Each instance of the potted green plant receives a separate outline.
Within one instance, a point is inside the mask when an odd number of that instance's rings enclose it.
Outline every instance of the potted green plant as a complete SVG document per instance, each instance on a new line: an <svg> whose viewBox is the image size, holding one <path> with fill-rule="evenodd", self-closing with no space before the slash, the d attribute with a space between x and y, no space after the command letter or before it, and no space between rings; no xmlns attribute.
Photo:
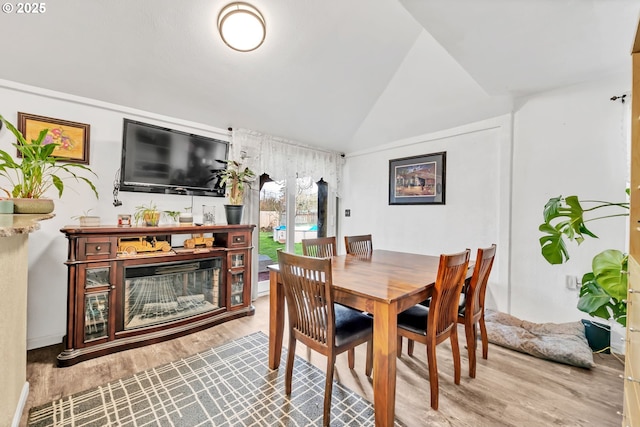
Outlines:
<svg viewBox="0 0 640 427"><path fill-rule="evenodd" d="M181 212L179 211L166 210L162 212L169 218L171 219L171 222L177 224L179 221L179 216Z"/></svg>
<svg viewBox="0 0 640 427"><path fill-rule="evenodd" d="M17 138L17 143L12 144L18 151L21 157L19 161L14 160L13 156L4 150L0 150L0 177L4 177L8 182L10 186L1 188L9 197L14 198L14 213L50 213L54 208L52 200L43 198L47 190L53 186L57 189L58 197L62 196L65 187L63 179L70 178L87 183L98 199L98 193L94 185L88 178L76 174L73 169L84 170L98 177L90 168L85 165L74 163L60 163L61 159L52 155L58 144L44 142L48 130L42 130L36 140L27 141L19 130L8 121L0 114L0 122ZM44 207L39 209L32 206L34 202ZM44 199L45 203L37 203Z"/></svg>
<svg viewBox="0 0 640 427"><path fill-rule="evenodd" d="M227 193L229 200L229 204L224 205L228 224L238 224L241 222L244 198L246 188L250 188L256 177L255 173L247 167L242 167L241 163L234 160L228 160L226 169L218 173L221 185L226 185Z"/></svg>
<svg viewBox="0 0 640 427"><path fill-rule="evenodd" d="M570 259L565 239L581 244L588 237L597 238L597 236L586 227L586 222L607 218L629 215L629 202L616 203L594 200L579 200L576 195L563 198L562 196L552 198L546 203L543 214L544 222L538 229L545 234L539 239L543 257L551 264L562 264ZM592 271L583 275L577 308L593 316L608 320L612 319L626 327L627 306L626 302L627 290L627 267L628 255L616 249L609 249L597 254L592 261ZM623 213L613 213L586 219L585 216L595 211L608 208L623 209ZM583 203L591 207L585 209Z"/></svg>
<svg viewBox="0 0 640 427"><path fill-rule="evenodd" d="M72 219L77 219L81 227L94 227L100 225L100 217L93 215L89 215L89 212L93 209L88 209L90 210L85 211L80 215L72 217Z"/></svg>
<svg viewBox="0 0 640 427"><path fill-rule="evenodd" d="M147 226L158 226L160 218L161 213L158 209L156 205L151 201L146 205L141 205L136 207L134 213L134 219L137 225L143 222Z"/></svg>

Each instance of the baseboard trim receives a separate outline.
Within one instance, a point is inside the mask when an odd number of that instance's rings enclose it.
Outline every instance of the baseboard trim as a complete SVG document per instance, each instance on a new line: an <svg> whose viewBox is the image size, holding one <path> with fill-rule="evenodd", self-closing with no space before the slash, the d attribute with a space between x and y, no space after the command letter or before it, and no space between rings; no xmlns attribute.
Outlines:
<svg viewBox="0 0 640 427"><path fill-rule="evenodd" d="M59 344L63 342L63 335L50 335L46 336L40 337L35 338L27 339L27 350L30 350L38 348L47 347L47 346Z"/></svg>
<svg viewBox="0 0 640 427"><path fill-rule="evenodd" d="M22 413L26 405L27 400L29 392L29 383L25 382L23 386L19 401L12 421L12 427L19 427L21 418L22 417Z"/></svg>
<svg viewBox="0 0 640 427"><path fill-rule="evenodd" d="M270 287L270 283L269 280L264 280L266 281L262 281L258 282L257 297L259 297L264 296L269 294Z"/></svg>

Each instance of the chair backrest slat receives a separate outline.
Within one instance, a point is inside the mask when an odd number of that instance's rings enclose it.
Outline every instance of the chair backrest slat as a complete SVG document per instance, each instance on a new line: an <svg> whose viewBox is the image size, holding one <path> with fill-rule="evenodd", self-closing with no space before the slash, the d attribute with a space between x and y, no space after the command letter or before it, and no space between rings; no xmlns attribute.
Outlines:
<svg viewBox="0 0 640 427"><path fill-rule="evenodd" d="M480 316L484 308L485 297L488 280L492 267L496 253L496 245L494 244L488 248L479 248L477 253L474 270L467 292L468 296L465 301L465 312L475 317Z"/></svg>
<svg viewBox="0 0 640 427"><path fill-rule="evenodd" d="M370 254L373 252L372 241L372 234L367 235L349 236L344 236L345 242L345 246L347 254L364 255Z"/></svg>
<svg viewBox="0 0 640 427"><path fill-rule="evenodd" d="M433 290L432 298L429 310L427 333L432 334L437 344L440 337L446 338L450 329L456 327L457 323L458 303L467 272L470 251L468 249L459 253L447 255L441 255L436 281Z"/></svg>
<svg viewBox="0 0 640 427"><path fill-rule="evenodd" d="M300 256L279 251L278 255L279 265L288 306L289 321L293 329L317 342L321 346L333 346L335 333L331 263L331 259Z"/></svg>
<svg viewBox="0 0 640 427"><path fill-rule="evenodd" d="M336 247L336 240L335 236L331 237L325 237L310 239L303 239L302 242L303 255L308 256L320 258L329 258L337 254Z"/></svg>

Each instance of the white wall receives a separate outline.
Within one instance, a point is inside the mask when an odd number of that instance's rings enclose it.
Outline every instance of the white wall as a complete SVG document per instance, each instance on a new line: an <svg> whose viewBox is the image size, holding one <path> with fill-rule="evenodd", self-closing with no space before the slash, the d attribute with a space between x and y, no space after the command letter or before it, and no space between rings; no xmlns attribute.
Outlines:
<svg viewBox="0 0 640 427"><path fill-rule="evenodd" d="M579 247L575 244L568 245L571 258L567 264L551 266L540 255L538 226L542 221L542 208L550 197L576 195L583 199L624 201L628 167L627 150L627 128L629 110L619 101L613 102L609 98L630 91L630 82L615 77L602 82L571 87L546 93L524 101L515 116L514 133L515 138L514 149L512 264L511 284L513 289L512 308L514 314L535 321L567 321L589 317L576 309L578 293L565 287L565 275L576 275L581 279L583 273L590 271L591 259L600 251L611 248L626 250L626 226L628 217L593 222L586 225L600 238L587 240Z"/></svg>
<svg viewBox="0 0 640 427"><path fill-rule="evenodd" d="M85 184L68 181L62 199L58 199L55 191L49 194L55 201L55 218L41 223L41 229L30 237L29 253L27 334L27 348L31 349L62 342L66 327L67 281L65 262L67 254L67 241L59 230L65 225L77 223L72 217L81 214L84 210L92 209L91 214L100 215L102 224L116 224L118 213L133 213L135 207L153 200L161 210L182 210L186 207L193 207L194 218L197 222L204 204L216 205L217 222L224 223L223 198L120 192L119 198L124 205L114 208L112 193L114 180L120 165L123 117L129 118L228 141L228 131L154 114L0 80L0 114L17 125L17 111L90 124L90 166L99 178L92 178L101 196L98 201ZM11 153L16 150L11 145L16 140L5 128L0 133L0 148Z"/></svg>
<svg viewBox="0 0 640 427"><path fill-rule="evenodd" d="M492 284L487 296L489 305L507 307L508 234L501 231L509 229L508 198L510 183L509 179L511 123L510 115L497 118L438 133L395 142L381 149L347 155L342 192L340 219L341 235L372 233L374 248L429 254L451 253L470 248L474 258L477 247L487 247L494 243L498 244L498 255L491 278ZM446 205L388 205L389 173L389 160L446 150ZM344 209L351 209L351 217L344 217Z"/></svg>
<svg viewBox="0 0 640 427"><path fill-rule="evenodd" d="M576 309L578 291L565 288L565 274L581 275L590 269L590 261L595 254L607 248L625 249L625 218L595 223L592 229L601 239L585 242L580 248L570 247L571 261L565 265L551 266L542 258L538 241L544 203L552 196L577 194L585 198L623 201L628 162L626 158L624 106L608 99L629 90L630 82L614 75L605 81L566 88L536 96L522 102L514 116L489 120L442 132L391 143L384 148L348 155L340 203L340 235L373 233L374 248L431 254L446 253L498 243L498 252L487 296L487 306L536 322L564 322L589 317ZM388 206L388 161L392 159L430 153L447 150L446 205ZM351 209L351 217L344 217L344 209Z"/></svg>

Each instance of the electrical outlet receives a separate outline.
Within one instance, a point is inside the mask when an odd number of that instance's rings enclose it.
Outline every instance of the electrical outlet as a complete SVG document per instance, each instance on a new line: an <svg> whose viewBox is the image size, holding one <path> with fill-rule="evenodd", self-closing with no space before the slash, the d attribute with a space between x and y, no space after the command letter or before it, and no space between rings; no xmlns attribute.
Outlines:
<svg viewBox="0 0 640 427"><path fill-rule="evenodd" d="M574 290L579 290L582 285L577 276L571 275L566 275L565 278L565 284L567 289Z"/></svg>

